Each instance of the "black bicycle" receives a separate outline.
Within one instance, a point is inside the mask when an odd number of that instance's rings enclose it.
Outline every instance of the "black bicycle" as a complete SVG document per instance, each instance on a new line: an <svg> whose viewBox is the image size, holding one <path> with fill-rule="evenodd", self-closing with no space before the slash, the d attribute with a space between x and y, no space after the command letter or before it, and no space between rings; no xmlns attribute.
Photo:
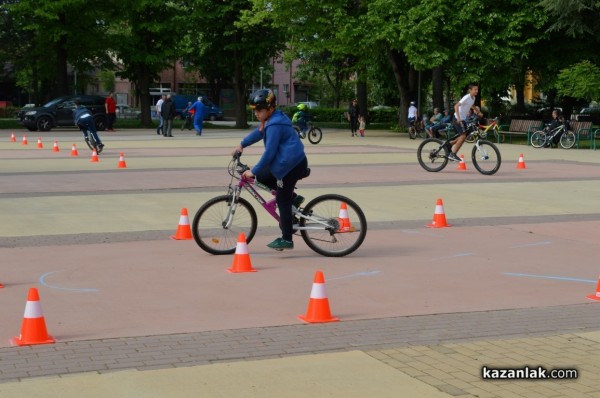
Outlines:
<svg viewBox="0 0 600 398"><path fill-rule="evenodd" d="M570 128L568 121L566 121L552 129L550 129L550 125L546 125L545 129L534 132L531 137L531 145L536 148L546 147L550 147L555 140L556 142L558 136L560 137L558 140L562 148L569 149L575 145L576 141L576 134L568 128Z"/></svg>
<svg viewBox="0 0 600 398"><path fill-rule="evenodd" d="M310 121L307 122L308 128L307 133L303 133L298 125L293 126L296 131L298 135L301 139L307 138L313 144L318 144L322 140L323 134L320 128L316 126Z"/></svg>
<svg viewBox="0 0 600 398"><path fill-rule="evenodd" d="M98 144L95 139L93 135L88 129L84 127L82 131L84 135L84 139L87 145L90 149L91 150L96 150L96 153L99 154L101 153L103 149L103 145Z"/></svg>
<svg viewBox="0 0 600 398"><path fill-rule="evenodd" d="M499 149L491 142L483 139L480 135L480 131L477 126L477 121L465 121L466 127L466 134L473 136L474 144L471 154L471 159L474 166L479 172L485 175L493 175L499 170L501 163L501 157ZM418 148L417 153L418 160L421 166L426 170L430 172L437 172L443 170L449 162L448 156L451 150L451 142L456 136L451 134L451 130L449 128L446 140L435 138L429 138L424 140Z"/></svg>
<svg viewBox="0 0 600 398"><path fill-rule="evenodd" d="M422 125L420 120L415 120L410 123L410 125L408 130L409 138L412 139L416 139L417 137L426 138L428 137L427 131L424 129Z"/></svg>

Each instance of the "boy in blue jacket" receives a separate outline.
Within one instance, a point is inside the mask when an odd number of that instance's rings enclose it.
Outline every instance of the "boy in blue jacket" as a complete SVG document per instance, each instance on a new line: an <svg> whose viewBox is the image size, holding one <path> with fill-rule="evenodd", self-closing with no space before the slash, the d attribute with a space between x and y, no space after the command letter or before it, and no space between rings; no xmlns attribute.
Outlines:
<svg viewBox="0 0 600 398"><path fill-rule="evenodd" d="M243 149L259 141L264 140L265 151L256 165L242 174L247 178L256 178L258 181L276 191L276 200L279 211L281 236L266 246L276 250L293 249L293 224L292 205L297 207L303 202L304 198L294 193L295 186L299 179L305 176L308 165L303 145L290 120L285 114L276 108L276 99L274 93L268 89L261 89L252 94L249 103L261 125L246 136L233 151L242 153Z"/></svg>

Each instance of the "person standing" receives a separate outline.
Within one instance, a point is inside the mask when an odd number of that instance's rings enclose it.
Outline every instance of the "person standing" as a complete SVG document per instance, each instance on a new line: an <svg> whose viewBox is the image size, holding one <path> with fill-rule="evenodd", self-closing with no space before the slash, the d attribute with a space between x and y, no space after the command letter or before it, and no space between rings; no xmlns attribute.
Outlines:
<svg viewBox="0 0 600 398"><path fill-rule="evenodd" d="M197 136L201 136L202 135L204 115L204 106L201 95L199 96L196 102L191 106L190 111L193 109L194 115L193 123L195 131Z"/></svg>
<svg viewBox="0 0 600 398"><path fill-rule="evenodd" d="M114 126L116 119L116 103L114 99L114 93L111 91L105 101L105 109L107 116L107 131L114 131Z"/></svg>
<svg viewBox="0 0 600 398"><path fill-rule="evenodd" d="M295 130L289 117L276 107L276 98L271 89L261 89L253 93L250 98L249 104L260 124L257 128L245 137L238 146L234 148L234 154L243 152L244 148L262 140L264 144L264 151L258 163L249 170L244 171L243 178L253 178L272 189L276 191L276 201L280 216L280 227L282 235L266 246L276 250L293 249L293 219L292 206L299 207L305 198L299 195L295 195L294 190L298 180L306 175L308 163L303 144Z"/></svg>
<svg viewBox="0 0 600 398"><path fill-rule="evenodd" d="M350 128L351 130L352 136L358 136L357 132L358 124L358 119L360 115L360 110L359 108L357 99L354 99L349 106L347 113L348 115L347 117L350 124Z"/></svg>
<svg viewBox="0 0 600 398"><path fill-rule="evenodd" d="M161 109L161 114L163 122L163 126L162 128L164 137L173 137L172 132L173 121L176 114L175 106L172 100L172 95L167 95L165 100L162 104Z"/></svg>
<svg viewBox="0 0 600 398"><path fill-rule="evenodd" d="M358 119L359 123L359 132L361 137L364 137L365 135L366 121L364 117L364 116L360 115Z"/></svg>
<svg viewBox="0 0 600 398"><path fill-rule="evenodd" d="M164 123L161 112L162 105L166 99L166 95L162 95L160 99L157 102L155 108L156 113L159 119L159 124L157 128L157 135L163 134L163 123Z"/></svg>

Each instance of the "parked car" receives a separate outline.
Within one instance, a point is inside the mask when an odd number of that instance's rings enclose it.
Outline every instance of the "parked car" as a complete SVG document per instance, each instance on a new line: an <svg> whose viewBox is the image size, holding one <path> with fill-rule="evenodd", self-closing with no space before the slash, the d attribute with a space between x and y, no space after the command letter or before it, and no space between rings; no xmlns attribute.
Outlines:
<svg viewBox="0 0 600 398"><path fill-rule="evenodd" d="M204 105L204 120L209 120L213 121L217 120L221 120L224 118L224 114L223 110L213 103L206 97L202 95L202 102ZM188 107L188 102L194 103L197 99L198 96L182 95L173 95L173 101L175 105L177 115L180 117L184 117L183 114L184 110Z"/></svg>
<svg viewBox="0 0 600 398"><path fill-rule="evenodd" d="M579 121L590 121L594 124L600 124L600 107L586 107L581 110L576 116L575 114L575 119Z"/></svg>
<svg viewBox="0 0 600 398"><path fill-rule="evenodd" d="M133 108L128 105L124 104L117 104L116 107L116 114L117 118L124 119L140 119L141 117L141 110Z"/></svg>
<svg viewBox="0 0 600 398"><path fill-rule="evenodd" d="M49 131L55 127L59 127L74 126L73 111L76 107L75 100L80 99L82 105L89 109L92 113L98 131L106 130L107 118L105 111L105 98L101 96L89 95L78 95L76 96L64 96L56 98L40 107L32 107L24 108L18 112L17 117L26 128L31 131Z"/></svg>

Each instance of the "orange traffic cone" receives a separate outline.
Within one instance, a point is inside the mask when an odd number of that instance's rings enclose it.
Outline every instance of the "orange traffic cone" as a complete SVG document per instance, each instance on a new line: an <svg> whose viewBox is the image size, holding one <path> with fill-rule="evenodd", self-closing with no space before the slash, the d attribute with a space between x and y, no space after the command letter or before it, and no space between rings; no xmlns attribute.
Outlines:
<svg viewBox="0 0 600 398"><path fill-rule="evenodd" d="M30 288L25 309L23 322L20 336L11 338L11 344L20 346L27 345L55 343L55 340L52 336L48 335L39 297L38 290L35 288Z"/></svg>
<svg viewBox="0 0 600 398"><path fill-rule="evenodd" d="M316 323L335 322L339 321L339 318L333 317L331 313L325 287L325 281L322 271L317 271L315 274L306 315L300 315L298 318L308 323Z"/></svg>
<svg viewBox="0 0 600 398"><path fill-rule="evenodd" d="M13 131L12 133L11 131L11 135L10 142L16 142L16 138Z"/></svg>
<svg viewBox="0 0 600 398"><path fill-rule="evenodd" d="M119 159L118 168L127 168L126 161L125 163L124 157L124 153L121 152L120 155Z"/></svg>
<svg viewBox="0 0 600 398"><path fill-rule="evenodd" d="M99 159L96 149L93 149L92 156L90 160L90 162L99 162Z"/></svg>
<svg viewBox="0 0 600 398"><path fill-rule="evenodd" d="M43 144L41 138L42 137L38 137L37 144L37 148L43 149L41 148L43 148Z"/></svg>
<svg viewBox="0 0 600 398"><path fill-rule="evenodd" d="M253 272L257 272L257 270L252 267L251 261L246 241L246 237L244 233L239 234L233 261L231 268L228 268L228 272L232 273Z"/></svg>
<svg viewBox="0 0 600 398"><path fill-rule="evenodd" d="M0 283L0 288L4 288L4 285Z"/></svg>
<svg viewBox="0 0 600 398"><path fill-rule="evenodd" d="M348 212L347 205L346 203L342 202L340 206L339 216L338 217L338 221L340 225L339 230L339 232L354 232L355 230L350 221Z"/></svg>
<svg viewBox="0 0 600 398"><path fill-rule="evenodd" d="M28 140L26 135L24 135L22 139L22 145L28 145Z"/></svg>
<svg viewBox="0 0 600 398"><path fill-rule="evenodd" d="M78 151L75 144L72 144L71 155L69 156L79 156Z"/></svg>
<svg viewBox="0 0 600 398"><path fill-rule="evenodd" d="M57 141L55 140L53 146L53 150L51 151L55 152L59 152L60 151Z"/></svg>
<svg viewBox="0 0 600 398"><path fill-rule="evenodd" d="M596 292L597 293L588 295L585 297L591 300L600 301L600 277L599 277L596 290Z"/></svg>
<svg viewBox="0 0 600 398"><path fill-rule="evenodd" d="M523 154L520 154L520 155L516 169L525 169L527 168L525 163L524 161Z"/></svg>
<svg viewBox="0 0 600 398"><path fill-rule="evenodd" d="M192 239L192 235L189 220L187 208L182 208L179 221L178 228L175 235L171 236L171 239L176 240L188 240Z"/></svg>
<svg viewBox="0 0 600 398"><path fill-rule="evenodd" d="M452 225L448 224L447 224L445 215L443 207L443 203L441 198L440 197L437 201L432 222L432 223L427 225L427 227L436 228L450 227Z"/></svg>
<svg viewBox="0 0 600 398"><path fill-rule="evenodd" d="M457 168L457 170L467 170L465 161L464 160L464 156L462 153L460 156L461 160L458 165Z"/></svg>

